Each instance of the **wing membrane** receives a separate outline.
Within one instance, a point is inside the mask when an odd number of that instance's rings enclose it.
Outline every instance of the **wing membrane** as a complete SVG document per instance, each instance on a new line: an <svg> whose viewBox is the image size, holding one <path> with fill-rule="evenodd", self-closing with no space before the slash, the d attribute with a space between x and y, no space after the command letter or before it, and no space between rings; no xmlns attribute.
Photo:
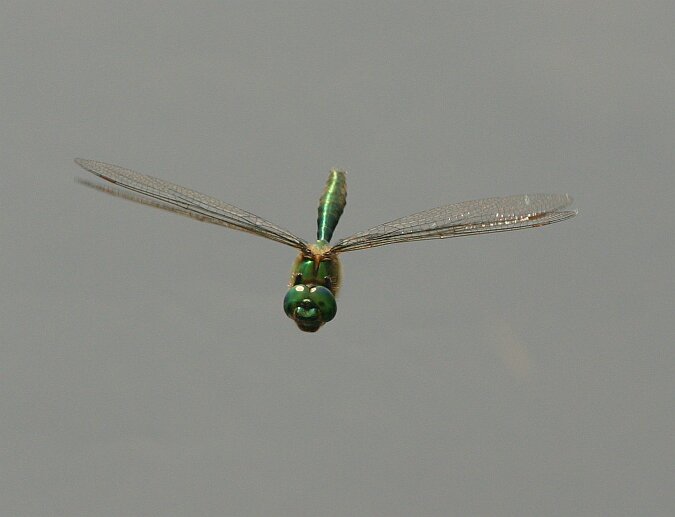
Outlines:
<svg viewBox="0 0 675 517"><path fill-rule="evenodd" d="M335 253L346 252L397 243L514 230L547 225L573 217L578 212L562 210L572 204L573 199L568 195L544 194L531 194L491 198L458 203L435 208L388 222L340 240L332 249Z"/></svg>
<svg viewBox="0 0 675 517"><path fill-rule="evenodd" d="M113 165L91 160L75 159L76 163L86 170L105 180L129 190L135 194L81 180L81 183L107 193L136 202L173 212L199 220L254 234L304 251L308 251L308 243L290 232L256 215L214 198L175 184Z"/></svg>

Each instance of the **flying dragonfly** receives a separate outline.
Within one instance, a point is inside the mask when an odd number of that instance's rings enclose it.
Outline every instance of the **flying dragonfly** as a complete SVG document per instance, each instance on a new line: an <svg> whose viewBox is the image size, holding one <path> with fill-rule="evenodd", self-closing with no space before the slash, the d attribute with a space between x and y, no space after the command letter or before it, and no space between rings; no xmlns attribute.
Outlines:
<svg viewBox="0 0 675 517"><path fill-rule="evenodd" d="M341 275L338 256L343 253L397 243L508 231L542 226L568 219L577 214L577 210L566 210L573 202L568 194L533 194L491 198L457 203L434 208L381 224L330 244L331 238L346 205L346 172L339 170L331 170L318 206L317 241L311 243L256 215L212 197L172 183L117 166L87 159L75 159L76 163L84 169L105 180L124 189L79 179L79 182L103 192L136 202L180 214L195 219L261 236L297 249L299 253L293 264L288 289L283 302L284 311L302 331L313 332L335 317L337 310L336 297L339 291Z"/></svg>

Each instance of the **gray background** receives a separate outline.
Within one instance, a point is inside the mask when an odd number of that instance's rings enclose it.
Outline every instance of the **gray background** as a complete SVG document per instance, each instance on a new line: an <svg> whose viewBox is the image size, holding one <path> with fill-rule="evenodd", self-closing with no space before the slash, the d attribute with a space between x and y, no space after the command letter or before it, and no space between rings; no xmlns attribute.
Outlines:
<svg viewBox="0 0 675 517"><path fill-rule="evenodd" d="M675 194L675 5L672 1L392 2L53 2L24 0L0 6L0 233L0 516L252 515L667 516L675 515L673 198ZM317 200L331 165L349 169L349 201L337 238L418 210L466 199L526 192L569 192L577 198L578 218L539 230L395 246L347 254L338 317L316 334L302 334L281 310L293 250L272 242L127 203L74 184L76 155L116 163L212 194L276 222L306 238L314 238Z"/></svg>

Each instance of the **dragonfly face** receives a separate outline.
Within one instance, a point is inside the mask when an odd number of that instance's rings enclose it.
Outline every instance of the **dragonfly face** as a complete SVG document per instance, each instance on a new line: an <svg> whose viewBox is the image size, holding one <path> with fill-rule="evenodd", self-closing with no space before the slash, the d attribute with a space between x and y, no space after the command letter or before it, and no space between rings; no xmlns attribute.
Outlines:
<svg viewBox="0 0 675 517"><path fill-rule="evenodd" d="M508 231L542 226L565 220L577 214L575 210L564 210L573 202L569 195L543 194L520 195L463 202L430 209L388 222L339 240L334 246L329 243L346 203L346 173L338 170L331 171L319 204L317 223L317 242L311 244L288 231L256 215L212 197L166 181L98 161L77 159L76 163L91 173L126 190L82 180L80 182L100 191L139 203L180 214L194 219L260 236L287 245L301 252L293 267L289 289L284 299L284 311L303 331L314 332L336 316L336 298L340 282L338 254L397 243Z"/></svg>
<svg viewBox="0 0 675 517"><path fill-rule="evenodd" d="M284 298L284 310L287 316L295 321L298 327L302 330L308 332L315 332L325 323L333 319L336 315L337 307L335 298L330 290L322 286L311 286L303 284L299 284L291 287Z"/></svg>

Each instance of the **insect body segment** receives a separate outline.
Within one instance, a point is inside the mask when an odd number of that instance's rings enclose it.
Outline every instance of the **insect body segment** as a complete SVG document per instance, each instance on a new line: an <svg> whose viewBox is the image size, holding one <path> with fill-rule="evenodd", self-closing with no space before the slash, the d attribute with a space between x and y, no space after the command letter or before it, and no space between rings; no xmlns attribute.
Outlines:
<svg viewBox="0 0 675 517"><path fill-rule="evenodd" d="M323 193L321 197L318 209L317 228L317 240L320 241L330 242L331 238L346 205L346 172L333 169L331 171Z"/></svg>
<svg viewBox="0 0 675 517"><path fill-rule="evenodd" d="M284 310L288 317L294 320L299 328L304 331L311 332L315 332L325 323L333 319L336 313L337 309L335 298L330 290L322 286L312 286L299 284L290 288L284 299Z"/></svg>

